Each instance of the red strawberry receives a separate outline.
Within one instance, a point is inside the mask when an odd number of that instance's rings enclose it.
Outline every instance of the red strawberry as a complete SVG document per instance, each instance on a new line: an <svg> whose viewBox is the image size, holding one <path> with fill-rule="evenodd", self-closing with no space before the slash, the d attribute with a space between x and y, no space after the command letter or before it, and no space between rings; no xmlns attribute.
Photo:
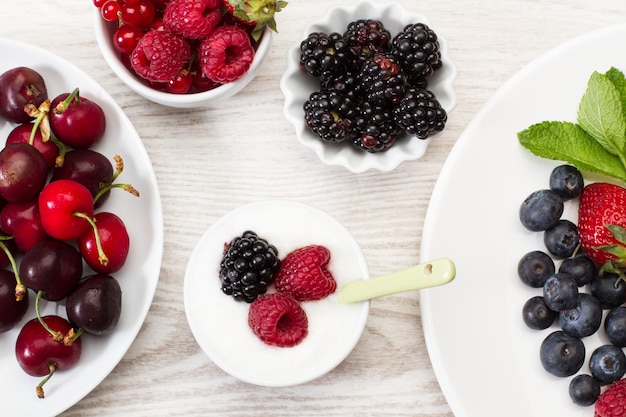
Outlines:
<svg viewBox="0 0 626 417"><path fill-rule="evenodd" d="M322 299L335 291L337 287L337 283L327 267L330 260L330 252L326 247L318 245L310 245L295 250L287 255L281 262L281 266L276 275L274 284L277 291L293 296L297 301L309 301Z"/></svg>
<svg viewBox="0 0 626 417"><path fill-rule="evenodd" d="M580 197L578 220L578 230L580 243L585 252L594 262L610 272L619 272L626 267L626 212L626 189L620 186L607 183L599 182L587 185L583 190Z"/></svg>
<svg viewBox="0 0 626 417"><path fill-rule="evenodd" d="M283 8L287 6L287 2L282 0L223 0L223 3L230 14L243 23L254 26L252 36L254 40L258 40L266 26L275 32L277 31L276 22L274 17L275 13L280 12Z"/></svg>
<svg viewBox="0 0 626 417"><path fill-rule="evenodd" d="M599 397L595 404L595 408L594 417L622 417L626 416L626 379L621 379L608 387Z"/></svg>
<svg viewBox="0 0 626 417"><path fill-rule="evenodd" d="M308 333L308 319L305 312L296 300L288 295L277 293L261 295L250 305L248 319L249 326L257 337L267 344L280 347L291 347L300 343Z"/></svg>
<svg viewBox="0 0 626 417"><path fill-rule="evenodd" d="M210 79L219 83L225 83L234 81L246 73L250 66L254 58L254 49L246 32L239 28L234 26L219 26L200 43L198 55L202 72Z"/></svg>

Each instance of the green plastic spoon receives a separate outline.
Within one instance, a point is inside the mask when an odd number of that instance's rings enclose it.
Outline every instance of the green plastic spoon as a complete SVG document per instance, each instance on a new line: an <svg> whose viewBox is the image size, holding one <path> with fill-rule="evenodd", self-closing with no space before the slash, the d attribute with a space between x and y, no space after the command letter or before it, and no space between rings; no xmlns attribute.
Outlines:
<svg viewBox="0 0 626 417"><path fill-rule="evenodd" d="M443 285L450 282L455 278L456 272L455 264L451 259L445 258L441 258L422 263L397 272L369 279L350 282L344 285L340 288L339 298L340 302L347 303L352 303L369 300L375 298L396 293L423 289Z"/></svg>

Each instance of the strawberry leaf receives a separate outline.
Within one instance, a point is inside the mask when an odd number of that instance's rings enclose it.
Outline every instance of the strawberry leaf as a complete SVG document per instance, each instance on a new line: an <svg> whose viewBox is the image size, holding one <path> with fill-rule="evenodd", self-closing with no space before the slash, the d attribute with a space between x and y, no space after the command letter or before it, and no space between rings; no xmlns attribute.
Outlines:
<svg viewBox="0 0 626 417"><path fill-rule="evenodd" d="M626 245L626 229L618 225L605 225L616 240L621 243Z"/></svg>
<svg viewBox="0 0 626 417"><path fill-rule="evenodd" d="M611 244L609 245L604 245L596 247L595 248L595 249L604 251L605 252L613 255L620 259L625 259L626 257L626 247L616 244Z"/></svg>

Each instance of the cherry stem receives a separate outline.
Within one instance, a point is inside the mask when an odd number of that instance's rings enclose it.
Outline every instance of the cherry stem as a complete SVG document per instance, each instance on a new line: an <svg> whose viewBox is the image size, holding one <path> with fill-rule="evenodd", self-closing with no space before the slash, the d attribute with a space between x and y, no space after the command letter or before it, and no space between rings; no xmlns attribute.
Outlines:
<svg viewBox="0 0 626 417"><path fill-rule="evenodd" d="M55 162L55 167L59 168L63 166L64 164L64 159L67 152L67 148L65 144L62 142L56 139L52 138L50 138L50 142L51 140L59 149L59 154L56 159Z"/></svg>
<svg viewBox="0 0 626 417"><path fill-rule="evenodd" d="M37 293L35 303L35 309L37 318L40 323L48 333L50 333L55 341L61 342L64 338L64 336L61 332L51 329L48 325L43 319L41 315L40 306L40 300L43 294L43 290L39 290Z"/></svg>
<svg viewBox="0 0 626 417"><path fill-rule="evenodd" d="M50 100L46 98L37 109L33 104L27 104L25 107L25 112L31 117L35 118L34 125L29 136L29 144L34 146L34 140L37 130L41 130L42 141L46 142L50 139L51 133L48 115L50 108Z"/></svg>
<svg viewBox="0 0 626 417"><path fill-rule="evenodd" d="M79 92L79 88L75 88L68 96L66 99L61 102L59 102L55 108L52 110L57 114L61 114L67 109L74 99L76 99L76 102L80 102Z"/></svg>
<svg viewBox="0 0 626 417"><path fill-rule="evenodd" d="M45 385L55 372L56 370L56 366L55 362L51 361L50 361L48 365L49 365L49 374L44 377L36 387L36 391L38 398L42 399L45 397L44 394L43 385Z"/></svg>
<svg viewBox="0 0 626 417"><path fill-rule="evenodd" d="M108 258L104 252L96 223L94 219L80 212L73 212L73 216L85 219L92 227L94 234L96 245L98 252L98 258L101 265L106 266L108 265Z"/></svg>
<svg viewBox="0 0 626 417"><path fill-rule="evenodd" d="M16 301L22 301L25 295L27 290L26 286L22 282L19 273L19 269L15 260L12 254L4 242L14 238L11 236L0 236L0 248L3 250L11 264L13 272L15 276L16 282L15 293L15 297Z"/></svg>
<svg viewBox="0 0 626 417"><path fill-rule="evenodd" d="M124 164L123 160L119 155L115 155L114 157L116 164L115 172L110 183L106 184L101 184L99 192L94 196L93 201L94 203L104 194L114 188L120 188L135 196L139 197L139 191L135 189L132 185L128 184L114 184L114 182L124 170Z"/></svg>

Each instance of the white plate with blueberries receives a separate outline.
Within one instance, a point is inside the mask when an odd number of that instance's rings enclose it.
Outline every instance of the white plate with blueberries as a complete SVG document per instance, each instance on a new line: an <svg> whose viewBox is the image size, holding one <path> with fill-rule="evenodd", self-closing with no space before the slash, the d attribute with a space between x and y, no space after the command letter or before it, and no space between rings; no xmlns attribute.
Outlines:
<svg viewBox="0 0 626 417"><path fill-rule="evenodd" d="M583 366L572 376L557 376L545 369L540 358L541 345L548 335L560 329L557 321L544 330L533 330L522 319L522 309L528 299L542 294L542 289L524 284L518 274L518 263L525 254L535 250L546 251L543 233L529 230L520 222L520 206L533 191L549 188L549 178L554 168L565 162L540 158L523 147L518 140L518 133L541 121L576 121L580 103L593 72L605 73L612 67L626 71L626 57L617 53L626 34L626 25L616 25L573 39L529 64L506 83L479 112L456 143L438 179L427 214L422 239L421 256L424 260L443 255L454 259L457 266L457 278L453 283L437 290L423 290L420 295L423 324L428 350L440 385L456 417L475 417L592 416L595 407L576 405L569 394L570 380L581 374L591 374L589 363L593 350L609 342L602 325L597 333L581 338L585 349ZM565 201L561 218L578 223L578 198ZM607 178L583 172L586 184ZM557 270L563 259L552 255ZM593 56L594 60L581 60L580 56ZM588 286L581 291L589 292Z"/></svg>

